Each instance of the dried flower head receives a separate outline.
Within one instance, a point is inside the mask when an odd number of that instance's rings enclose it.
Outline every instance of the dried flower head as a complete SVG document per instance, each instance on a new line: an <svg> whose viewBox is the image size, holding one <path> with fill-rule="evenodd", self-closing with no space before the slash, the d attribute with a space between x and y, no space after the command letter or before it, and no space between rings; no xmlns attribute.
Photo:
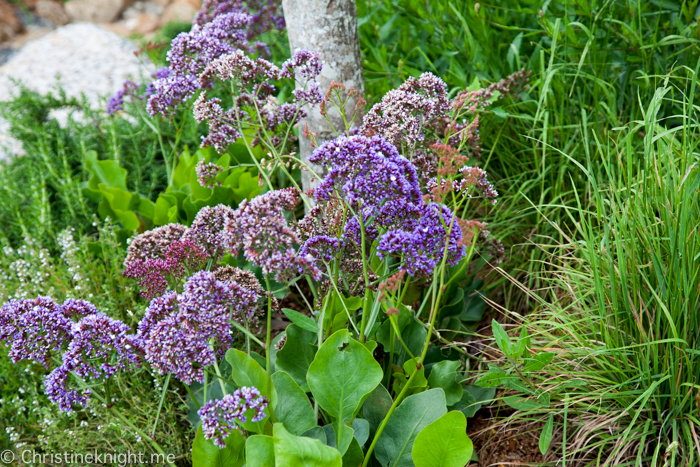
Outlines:
<svg viewBox="0 0 700 467"><path fill-rule="evenodd" d="M379 135L395 146L405 145L411 148L424 141L425 135L424 128L431 125L435 120L442 118L449 112L450 107L445 84L442 80L431 73L423 73L418 79L411 77L398 88L390 91L385 95L380 103L374 105L364 118L361 133L368 136Z"/></svg>

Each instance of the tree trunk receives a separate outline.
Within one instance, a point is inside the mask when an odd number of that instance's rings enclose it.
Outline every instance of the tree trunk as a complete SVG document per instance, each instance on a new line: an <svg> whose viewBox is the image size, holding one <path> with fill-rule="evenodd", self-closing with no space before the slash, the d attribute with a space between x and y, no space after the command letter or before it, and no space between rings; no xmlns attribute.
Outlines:
<svg viewBox="0 0 700 467"><path fill-rule="evenodd" d="M325 94L332 81L344 84L348 90L351 86L359 92L359 96L364 95L364 89L355 0L283 0L283 8L290 46L292 53L297 49L306 49L318 53L323 66L321 74L318 79L321 92ZM306 109L309 115L301 123L301 130L307 123L309 131L315 133L318 145L335 137L330 125L320 113L320 109L317 105L314 109ZM300 156L306 162L313 151L310 140L302 136L300 130ZM335 129L341 132L344 128L340 113L330 106L326 109ZM312 175L308 172L302 172L302 185L305 191L317 185L319 180L312 180ZM351 99L346 108L346 115L353 116L358 95ZM322 167L312 166L321 177L325 174ZM354 123L355 127L361 124L361 113Z"/></svg>

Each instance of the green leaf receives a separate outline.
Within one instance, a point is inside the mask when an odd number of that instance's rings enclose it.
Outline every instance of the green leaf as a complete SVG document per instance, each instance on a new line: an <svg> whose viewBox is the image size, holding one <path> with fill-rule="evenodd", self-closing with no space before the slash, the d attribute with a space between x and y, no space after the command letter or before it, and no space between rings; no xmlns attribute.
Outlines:
<svg viewBox="0 0 700 467"><path fill-rule="evenodd" d="M113 188L117 188L124 191L127 191L126 179L127 175L127 170L121 167L117 161L113 160L98 160L98 155L93 149L85 154L85 166L87 170L92 176L88 182L89 188L93 190L98 189L99 184L103 183L106 187Z"/></svg>
<svg viewBox="0 0 700 467"><path fill-rule="evenodd" d="M342 463L343 467L359 467L362 463L364 459L364 453L358 442L357 438L352 438L351 442L349 447L345 453L342 458Z"/></svg>
<svg viewBox="0 0 700 467"><path fill-rule="evenodd" d="M315 356L317 351L316 343L318 338L316 334L312 333L292 324L286 328L287 339L283 347L276 353L276 368L289 374L295 381L305 392L309 392L309 387L307 383L307 374L309 367Z"/></svg>
<svg viewBox="0 0 700 467"><path fill-rule="evenodd" d="M385 466L391 461L391 467L413 467L413 463L411 455L413 445L416 437L421 430L447 413L444 391L439 388L425 391L408 397L398 406L385 426L384 430L378 440L375 449L376 458Z"/></svg>
<svg viewBox="0 0 700 467"><path fill-rule="evenodd" d="M508 357L510 357L512 353L512 344L508 335L501 325L494 319L492 321L492 327L493 335L498 346L504 354Z"/></svg>
<svg viewBox="0 0 700 467"><path fill-rule="evenodd" d="M358 442L361 447L365 447L364 446L366 442L369 437L370 431L370 426L368 420L360 418L355 418L352 423L352 427L354 431L354 435Z"/></svg>
<svg viewBox="0 0 700 467"><path fill-rule="evenodd" d="M388 391L384 386L380 384L373 390L363 404L363 415L369 423L370 429L370 434L373 436L378 427L386 416L393 402L392 398Z"/></svg>
<svg viewBox="0 0 700 467"><path fill-rule="evenodd" d="M308 370L307 380L312 393L315 399L328 414L335 419L334 424L336 435L339 439L338 444L342 446L342 426L353 418L363 402L379 384L383 376L383 372L380 366L373 357L371 352L360 343L350 337L349 331L341 330L330 336L318 351Z"/></svg>
<svg viewBox="0 0 700 467"><path fill-rule="evenodd" d="M295 324L301 328L313 333L318 333L318 327L316 321L309 317L297 311L290 309L286 308L282 308L282 312L289 318L291 322Z"/></svg>
<svg viewBox="0 0 700 467"><path fill-rule="evenodd" d="M275 467L274 442L273 438L271 436L259 435L255 435L248 438L246 442L245 449L247 462L246 467Z"/></svg>
<svg viewBox="0 0 700 467"><path fill-rule="evenodd" d="M354 430L350 427L346 425L342 425L343 434L341 437L341 445L338 447L334 429L333 425L326 425L322 427L325 433L326 437L326 444L331 447L338 449L342 456L344 455L351 443L354 438Z"/></svg>
<svg viewBox="0 0 700 467"><path fill-rule="evenodd" d="M320 440L324 445L328 445L326 433L323 427L315 426L315 427L305 432L301 436Z"/></svg>
<svg viewBox="0 0 700 467"><path fill-rule="evenodd" d="M405 362L403 366L403 374L400 370L393 373L393 390L395 394L400 393L407 381L416 369L419 357L410 359ZM427 387L428 383L424 373L426 367L422 366L414 378L411 382L408 392L409 395L416 392L422 388Z"/></svg>
<svg viewBox="0 0 700 467"><path fill-rule="evenodd" d="M537 401L533 399L527 398L520 396L508 396L503 399L504 403L517 410L526 411L541 407L541 404Z"/></svg>
<svg viewBox="0 0 700 467"><path fill-rule="evenodd" d="M435 364L432 368L428 381L429 387L434 388L441 387L445 392L446 400L446 404L450 406L458 402L462 397L463 390L461 385L457 380L457 370L460 366L460 362L456 361L445 360Z"/></svg>
<svg viewBox="0 0 700 467"><path fill-rule="evenodd" d="M412 448L412 456L415 467L464 467L472 457L473 445L466 433L467 420L463 412L453 411L446 414L427 426L418 433Z"/></svg>
<svg viewBox="0 0 700 467"><path fill-rule="evenodd" d="M553 415L550 415L543 429L539 439L539 448L542 455L545 455L548 449L551 442L553 430Z"/></svg>
<svg viewBox="0 0 700 467"><path fill-rule="evenodd" d="M222 449L215 445L212 440L205 440L201 426L197 430L195 439L192 448L192 463L193 467L241 467L246 464L245 455L245 447L246 441L237 430L232 430L225 440L226 447Z"/></svg>
<svg viewBox="0 0 700 467"><path fill-rule="evenodd" d="M257 422L252 422L250 416L246 423L241 424L246 430L253 431L260 434L264 433L264 425L269 418L270 412L277 406L277 395L265 370L251 357L244 352L236 349L229 349L226 354L226 361L231 365L232 371L232 380L240 387L255 387L259 390L261 394L267 396L272 388L270 404L265 410L267 416L264 420Z"/></svg>
<svg viewBox="0 0 700 467"><path fill-rule="evenodd" d="M465 414L467 418L473 417L478 410L487 402L494 398L496 390L493 388L483 388L475 386L465 386L461 400L449 408L452 410L458 410Z"/></svg>
<svg viewBox="0 0 700 467"><path fill-rule="evenodd" d="M279 423L275 423L273 429L274 453L276 466L281 467L342 467L342 459L340 453L337 449L326 446L318 440L305 437L298 437L291 434L285 429L283 424Z"/></svg>
<svg viewBox="0 0 700 467"><path fill-rule="evenodd" d="M525 359L525 368L524 368L526 372L539 371L543 369L547 365L551 362L555 354L551 352L540 352L531 358Z"/></svg>
<svg viewBox="0 0 700 467"><path fill-rule="evenodd" d="M277 407L273 410L278 421L282 422L290 433L294 435L300 435L316 426L317 423L313 408L306 394L296 382L286 372L278 371L272 375L273 384L278 396L277 401Z"/></svg>

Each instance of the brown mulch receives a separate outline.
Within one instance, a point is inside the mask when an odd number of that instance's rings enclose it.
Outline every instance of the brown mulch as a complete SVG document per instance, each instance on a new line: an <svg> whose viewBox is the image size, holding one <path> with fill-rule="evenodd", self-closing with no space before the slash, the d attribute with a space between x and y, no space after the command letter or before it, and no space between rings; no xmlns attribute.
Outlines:
<svg viewBox="0 0 700 467"><path fill-rule="evenodd" d="M467 430L470 438L473 442L475 451L479 457L478 466L483 467L530 466L540 466L544 460L539 450L539 435L542 425L522 424L512 423L504 425L494 425L494 419L487 409L478 411L475 417L469 419Z"/></svg>

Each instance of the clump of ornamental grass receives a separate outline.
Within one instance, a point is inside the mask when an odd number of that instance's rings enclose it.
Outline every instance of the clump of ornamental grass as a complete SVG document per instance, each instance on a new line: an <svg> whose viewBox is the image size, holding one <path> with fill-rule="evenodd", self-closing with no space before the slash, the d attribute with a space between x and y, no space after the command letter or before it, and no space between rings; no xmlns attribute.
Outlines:
<svg viewBox="0 0 700 467"><path fill-rule="evenodd" d="M699 183L697 113L693 105L696 91L692 70L688 86L680 89L667 84L657 90L652 101L643 111L644 119L623 127L616 139L603 142L607 151L578 168L587 175L594 196L566 209L576 224L575 232L559 231L568 242L546 247L554 274L540 278L549 286L542 294L530 294L537 308L521 320L529 332L533 354L554 352L553 361L538 371L520 373L523 384L532 385L551 402L524 408L511 419L555 423L548 458L566 460L567 465L604 466L691 466L700 463L699 431L700 397L700 366L698 348L700 341L700 277L698 273L700 212L697 189ZM661 106L675 104L685 112L670 119L658 118ZM642 140L637 151L633 140Z"/></svg>

